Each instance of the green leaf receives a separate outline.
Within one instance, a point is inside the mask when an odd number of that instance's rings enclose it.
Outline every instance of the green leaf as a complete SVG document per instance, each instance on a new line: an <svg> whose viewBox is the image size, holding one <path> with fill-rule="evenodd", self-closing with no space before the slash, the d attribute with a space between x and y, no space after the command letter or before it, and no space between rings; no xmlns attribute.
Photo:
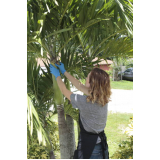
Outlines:
<svg viewBox="0 0 160 160"><path fill-rule="evenodd" d="M71 30L73 28L64 28L66 29L62 29L58 31L56 31L50 34L45 37L46 38L50 37L59 33L65 32ZM44 40L43 38L42 40Z"/></svg>

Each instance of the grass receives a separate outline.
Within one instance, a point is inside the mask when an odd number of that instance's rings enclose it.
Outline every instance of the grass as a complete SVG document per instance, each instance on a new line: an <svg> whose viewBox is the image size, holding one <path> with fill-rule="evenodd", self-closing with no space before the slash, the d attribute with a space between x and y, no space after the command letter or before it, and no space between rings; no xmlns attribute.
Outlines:
<svg viewBox="0 0 160 160"><path fill-rule="evenodd" d="M107 138L107 140L109 148L109 152L110 158L118 148L120 141L125 140L127 137L127 135L123 133L123 130L127 127L128 127L130 117L134 116L133 115L132 113L115 113L109 112L108 115L106 126L104 130L106 134ZM75 120L74 123L75 137L76 143L76 147L78 143L78 139L77 124ZM52 120L55 121L57 121L57 115L55 115ZM60 153L57 153L58 157L56 158L60 158Z"/></svg>
<svg viewBox="0 0 160 160"><path fill-rule="evenodd" d="M112 79L110 79L111 87L113 89L118 89L129 90L133 90L133 81L128 81L124 80L118 81L112 81ZM82 79L80 80L82 84L85 84L85 79Z"/></svg>
<svg viewBox="0 0 160 160"><path fill-rule="evenodd" d="M129 90L133 90L133 81L129 81L124 80L120 81L110 81L111 83L111 88L114 89L120 89Z"/></svg>
<svg viewBox="0 0 160 160"><path fill-rule="evenodd" d="M132 113L113 113L109 112L106 125L105 130L105 132L107 136L107 140L109 148L109 152L110 158L118 148L118 146L120 142L121 141L126 139L127 137L127 135L123 133L123 130L127 127L128 127L130 117L134 116L133 115Z"/></svg>

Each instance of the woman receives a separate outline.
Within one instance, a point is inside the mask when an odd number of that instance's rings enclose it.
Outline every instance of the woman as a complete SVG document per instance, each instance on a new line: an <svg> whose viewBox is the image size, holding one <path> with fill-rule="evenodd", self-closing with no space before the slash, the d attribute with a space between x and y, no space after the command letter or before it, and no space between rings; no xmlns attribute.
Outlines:
<svg viewBox="0 0 160 160"><path fill-rule="evenodd" d="M67 72L64 67L64 64L60 62L60 65L54 64L60 69L61 73L65 75L78 90L82 91L85 95L74 94L70 91L67 89L60 76L59 70L54 67L54 66L50 64L50 69L51 73L55 76L59 87L63 95L68 98L71 102L73 107L79 109L80 113L79 119L80 129L80 133L77 150L75 151L74 155L74 159L109 159L108 147L106 137L104 131L105 126L106 126L108 106L108 103L110 99L111 91L109 75L104 71L98 68L94 68L87 76L85 85L82 84L76 79Z"/></svg>

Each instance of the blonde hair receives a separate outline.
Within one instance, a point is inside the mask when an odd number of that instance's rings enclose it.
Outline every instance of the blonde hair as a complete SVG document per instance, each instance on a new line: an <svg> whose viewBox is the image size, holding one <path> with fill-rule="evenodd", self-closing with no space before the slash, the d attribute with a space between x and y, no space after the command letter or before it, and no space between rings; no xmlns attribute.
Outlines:
<svg viewBox="0 0 160 160"><path fill-rule="evenodd" d="M90 85L88 92L89 92L89 96L87 96L87 102L91 101L92 103L96 102L102 105L103 106L110 101L111 92L110 81L109 75L103 70L98 68L94 68L91 72L89 77L89 81Z"/></svg>

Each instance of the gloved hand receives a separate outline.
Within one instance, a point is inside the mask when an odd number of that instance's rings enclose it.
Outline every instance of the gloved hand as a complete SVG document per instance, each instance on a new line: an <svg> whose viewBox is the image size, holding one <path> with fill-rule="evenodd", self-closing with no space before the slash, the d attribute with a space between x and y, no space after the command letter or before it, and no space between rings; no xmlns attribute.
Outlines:
<svg viewBox="0 0 160 160"><path fill-rule="evenodd" d="M60 70L63 75L66 71L64 67L64 64L60 62L60 65L56 64L55 64Z"/></svg>
<svg viewBox="0 0 160 160"><path fill-rule="evenodd" d="M50 73L54 75L56 78L56 80L58 76L60 76L59 70L56 68L51 64L50 65Z"/></svg>

